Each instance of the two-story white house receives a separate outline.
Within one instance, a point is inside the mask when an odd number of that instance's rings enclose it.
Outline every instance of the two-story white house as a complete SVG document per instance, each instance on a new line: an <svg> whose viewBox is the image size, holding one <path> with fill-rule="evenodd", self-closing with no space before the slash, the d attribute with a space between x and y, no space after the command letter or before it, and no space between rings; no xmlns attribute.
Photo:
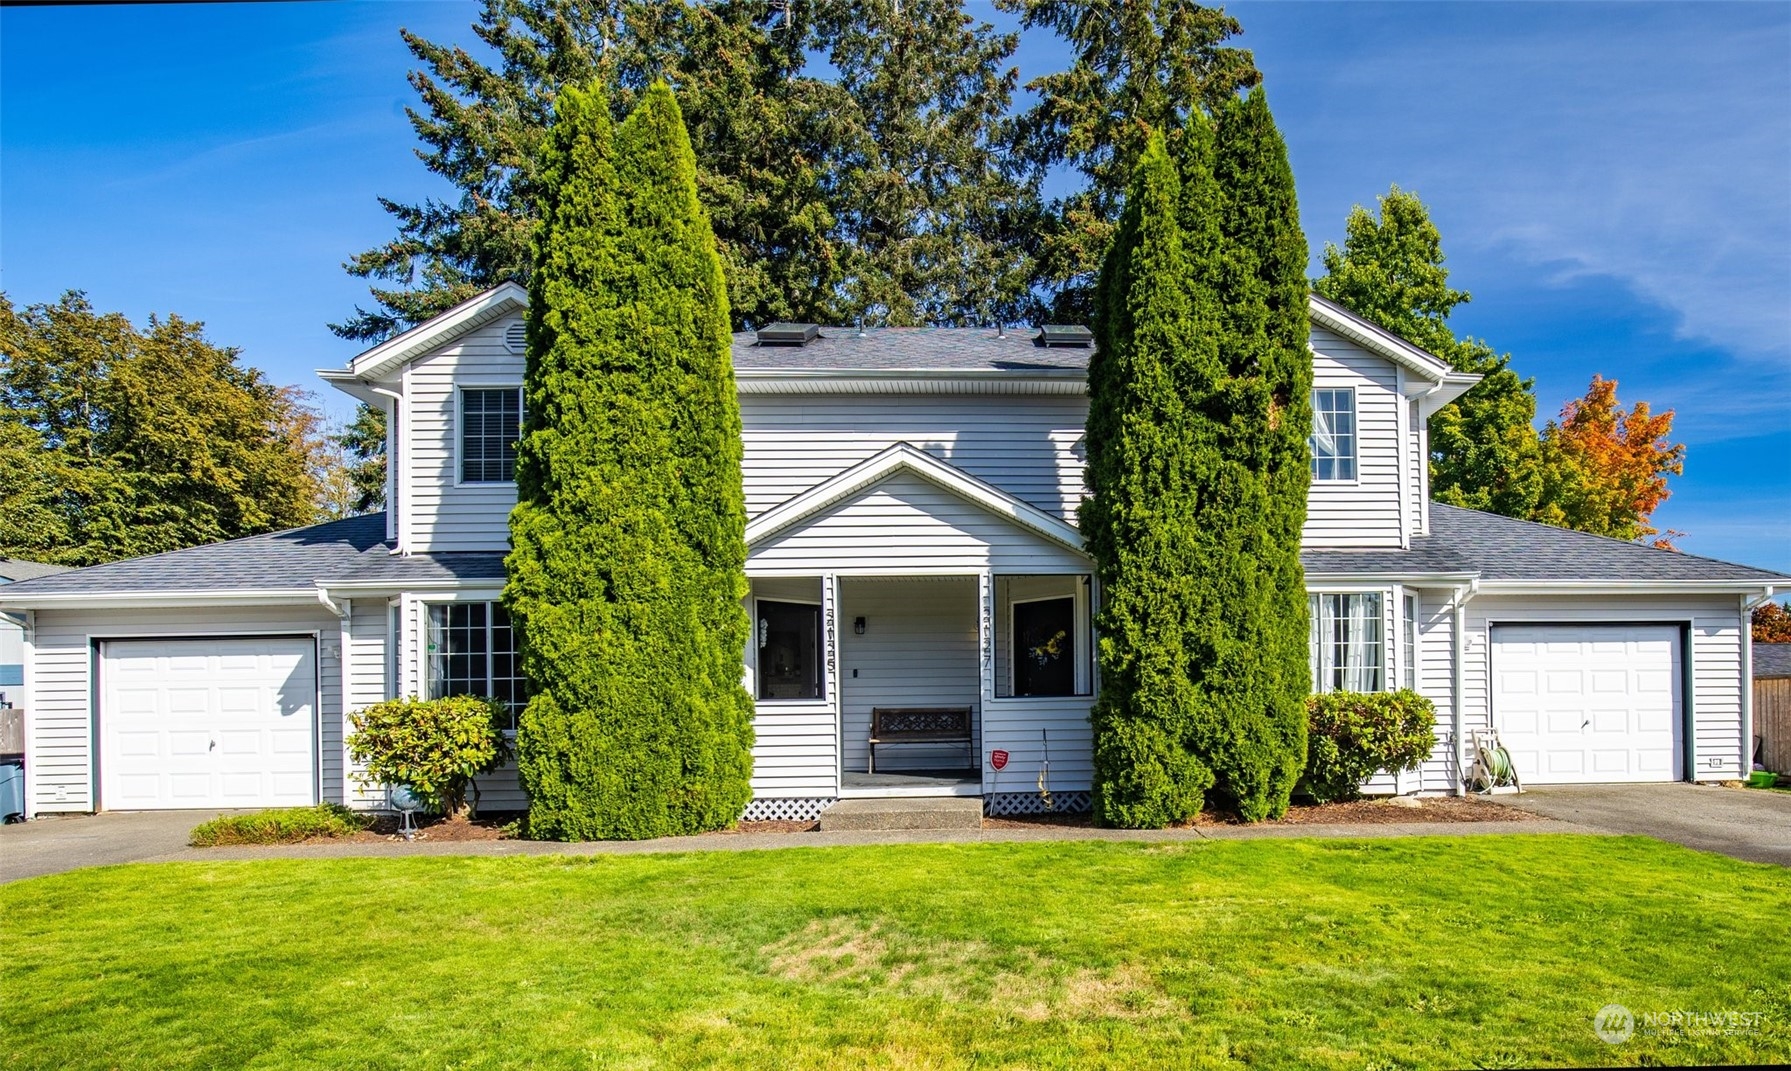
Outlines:
<svg viewBox="0 0 1791 1071"><path fill-rule="evenodd" d="M1038 809L1041 763L1057 807L1086 805L1091 780L1089 709L1099 684L1092 655L1093 569L1075 524L1082 480L1088 339L1012 329L833 329L736 336L733 351L742 418L751 621L746 682L756 700L752 817L811 817L838 798L898 794L980 795L991 814ZM0 589L0 606L25 627L29 809L54 811L384 802L381 788L359 784L344 745L347 713L393 695L523 694L512 633L500 599L521 403L525 290L505 284L367 351L322 379L388 414L389 508L385 513L47 576ZM1458 792L1472 730L1496 726L1528 783L1706 780L1742 777L1750 747L1748 607L1791 582L1775 573L1430 503L1426 419L1474 383L1433 356L1321 299L1313 298L1314 452L1304 559L1311 597L1313 674L1319 689L1419 689L1439 707L1436 751L1417 773L1376 782L1378 791ZM873 709L967 709L969 741L871 748ZM483 806L508 810L525 804L513 770L486 779Z"/></svg>

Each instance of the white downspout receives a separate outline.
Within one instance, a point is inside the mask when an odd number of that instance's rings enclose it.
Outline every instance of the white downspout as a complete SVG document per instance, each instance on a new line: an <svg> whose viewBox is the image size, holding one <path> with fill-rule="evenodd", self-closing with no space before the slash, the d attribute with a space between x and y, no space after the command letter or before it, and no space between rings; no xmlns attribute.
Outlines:
<svg viewBox="0 0 1791 1071"><path fill-rule="evenodd" d="M1453 744L1455 764L1452 795L1459 796L1466 795L1465 780L1465 669L1466 647L1465 606L1477 591L1479 581L1475 580L1464 586L1455 587L1451 601L1453 634L1452 691Z"/></svg>

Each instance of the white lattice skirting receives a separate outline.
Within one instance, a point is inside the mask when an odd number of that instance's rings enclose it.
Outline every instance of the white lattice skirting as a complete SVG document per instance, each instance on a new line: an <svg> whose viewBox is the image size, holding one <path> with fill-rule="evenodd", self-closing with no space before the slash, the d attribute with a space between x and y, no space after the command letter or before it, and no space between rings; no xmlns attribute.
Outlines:
<svg viewBox="0 0 1791 1071"><path fill-rule="evenodd" d="M836 802L836 798L760 798L750 802L741 816L740 821L815 821L824 809Z"/></svg>
<svg viewBox="0 0 1791 1071"><path fill-rule="evenodd" d="M1052 805L1048 808L1038 793L1000 793L984 797L984 812L986 816L995 817L1052 813L1079 813L1088 811L1091 806L1091 793L1083 791L1057 792L1052 794Z"/></svg>

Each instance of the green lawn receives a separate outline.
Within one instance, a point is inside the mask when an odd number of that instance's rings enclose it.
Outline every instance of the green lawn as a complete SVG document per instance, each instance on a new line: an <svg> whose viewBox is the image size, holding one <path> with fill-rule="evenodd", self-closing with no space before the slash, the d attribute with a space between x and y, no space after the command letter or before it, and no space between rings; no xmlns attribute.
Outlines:
<svg viewBox="0 0 1791 1071"><path fill-rule="evenodd" d="M0 886L0 1068L693 1068L1443 1067L1791 1061L1791 871L1686 851L1646 839L1537 835L1356 841L1266 840L1163 845L1096 843L943 845L644 856L233 862L116 867ZM1615 1001L1634 1010L1758 1014L1752 1033L1649 1032L1610 1048L1592 1034L1594 1011Z"/></svg>

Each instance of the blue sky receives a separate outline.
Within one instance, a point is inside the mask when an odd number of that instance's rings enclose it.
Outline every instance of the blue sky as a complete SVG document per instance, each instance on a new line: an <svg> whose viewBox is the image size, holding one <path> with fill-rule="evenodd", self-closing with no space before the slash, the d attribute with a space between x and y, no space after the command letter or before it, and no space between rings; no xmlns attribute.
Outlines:
<svg viewBox="0 0 1791 1071"><path fill-rule="evenodd" d="M1620 398L1674 407L1689 461L1656 523L1686 531L1685 550L1791 570L1791 4L1383 4L1237 3L1229 9L1243 21L1292 155L1308 239L1340 241L1346 212L1397 183L1422 195L1443 233L1455 284L1474 293L1453 324L1511 353L1549 416L1596 373L1620 380ZM235 346L277 381L313 387L333 414L346 415L349 402L325 395L310 370L343 362L358 348L328 332L366 292L339 264L392 233L377 196L408 200L445 192L417 163L403 108L413 100L399 27L471 44L472 2L390 0L380 3L109 6L0 10L0 284L16 304L53 300L65 288L85 289L98 307L141 318L168 310L205 321L213 341ZM1017 59L1025 76L1056 68L1063 54L1051 38L1028 35Z"/></svg>

